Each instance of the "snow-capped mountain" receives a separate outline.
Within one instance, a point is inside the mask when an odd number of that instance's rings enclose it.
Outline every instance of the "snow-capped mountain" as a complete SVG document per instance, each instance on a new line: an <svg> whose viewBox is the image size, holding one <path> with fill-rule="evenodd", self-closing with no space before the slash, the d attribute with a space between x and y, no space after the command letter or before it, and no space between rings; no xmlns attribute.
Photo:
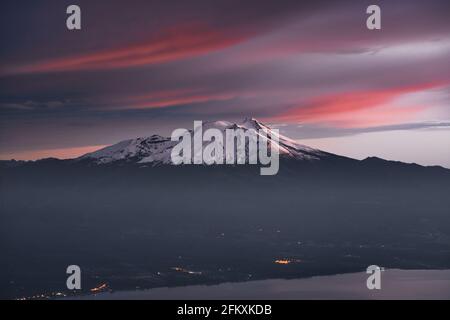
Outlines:
<svg viewBox="0 0 450 320"><path fill-rule="evenodd" d="M176 141L171 141L170 137L163 137L159 135L151 135L151 136L125 140L118 143L84 155L75 160L91 161L96 164L108 164L116 162L124 162L140 164L150 164L154 165L161 164L172 164L171 157L171 152L174 146L179 143ZM215 121L203 123L201 128L204 132L211 128L219 130L225 135L225 129L242 129L244 132L252 129L261 137L268 140L274 145L272 147L279 151L280 157L284 157L293 159L314 161L319 160L330 155L329 153L308 147L297 142L287 137L277 133L268 126L252 118L247 118L240 123L234 123L226 121ZM259 130L265 131L265 135L260 135ZM202 142L207 145L210 142ZM275 135L279 138L274 140ZM189 131L193 134L193 129Z"/></svg>

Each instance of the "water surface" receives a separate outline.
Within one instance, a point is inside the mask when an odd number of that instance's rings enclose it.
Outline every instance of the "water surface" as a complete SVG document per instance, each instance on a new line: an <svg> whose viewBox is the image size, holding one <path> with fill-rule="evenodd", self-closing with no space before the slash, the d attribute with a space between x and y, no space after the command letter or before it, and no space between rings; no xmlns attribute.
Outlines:
<svg viewBox="0 0 450 320"><path fill-rule="evenodd" d="M381 273L381 290L367 290L366 282L368 275L364 272L315 277L303 279L275 279L243 282L237 283L226 283L215 285L199 285L182 287L160 288L136 291L106 292L91 296L80 297L84 299L148 299L152 300L165 299L179 299L183 300L202 299L210 300L219 299L254 299L258 300L273 299L450 299L450 270L410 270L388 269Z"/></svg>

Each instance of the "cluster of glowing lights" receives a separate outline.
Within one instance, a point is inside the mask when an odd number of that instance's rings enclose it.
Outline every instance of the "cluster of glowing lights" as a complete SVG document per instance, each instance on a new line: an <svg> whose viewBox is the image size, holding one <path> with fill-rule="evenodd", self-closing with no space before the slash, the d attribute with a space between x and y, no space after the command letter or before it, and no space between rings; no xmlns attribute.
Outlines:
<svg viewBox="0 0 450 320"><path fill-rule="evenodd" d="M99 292L107 288L107 284L105 283L103 284L100 285L100 286L90 289L90 291L94 293Z"/></svg>

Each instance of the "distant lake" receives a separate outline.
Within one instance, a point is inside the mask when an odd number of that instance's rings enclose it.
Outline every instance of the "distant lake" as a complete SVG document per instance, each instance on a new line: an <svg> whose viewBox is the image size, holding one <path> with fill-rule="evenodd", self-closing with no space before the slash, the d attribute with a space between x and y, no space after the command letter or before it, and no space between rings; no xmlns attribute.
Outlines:
<svg viewBox="0 0 450 320"><path fill-rule="evenodd" d="M128 299L147 300L178 299L182 300L205 299L209 300L218 299L254 299L258 300L273 299L450 299L450 270L409 270L387 269L381 274L381 290L368 290L366 284L367 274L363 272L357 273L341 274L329 276L320 276L302 279L292 279L288 280L280 279L261 280L236 283L226 283L215 285L199 285L180 287L162 288L134 291L107 292L89 296L77 297L81 299Z"/></svg>

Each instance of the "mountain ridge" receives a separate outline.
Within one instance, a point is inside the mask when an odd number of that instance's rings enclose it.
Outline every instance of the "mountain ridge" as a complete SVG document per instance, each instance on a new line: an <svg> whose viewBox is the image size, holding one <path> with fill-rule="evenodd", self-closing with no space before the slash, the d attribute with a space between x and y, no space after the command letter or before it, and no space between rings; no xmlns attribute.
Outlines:
<svg viewBox="0 0 450 320"><path fill-rule="evenodd" d="M60 159L52 157L35 160L0 160L0 166L4 168L13 167L19 167L31 164L61 163L70 164L93 165L97 166L118 164L123 165L133 165L145 167L151 166L172 165L170 154L172 149L178 142L158 134L150 134L152 135L123 140L119 142L72 159ZM267 133L268 137L277 134L279 139L278 146L281 161L285 161L302 163L333 162L338 161L348 163L380 167L385 167L422 168L450 173L450 169L438 165L426 166L415 163L407 163L400 161L392 160L388 160L375 156L371 156L361 160L339 155L304 145L284 135L275 133L269 126L252 117L248 117L238 123L221 120L204 122L202 128L204 131L210 128L218 129L224 132L226 129L263 130ZM193 133L193 128L188 132Z"/></svg>
<svg viewBox="0 0 450 320"><path fill-rule="evenodd" d="M91 161L98 165L120 161L130 162L138 164L150 164L154 165L167 164L172 164L170 155L173 147L179 143L176 141L171 141L170 137L165 137L158 135L151 135L151 136L128 139L87 154L75 159L77 161ZM334 156L333 154L303 145L287 137L276 132L268 126L253 118L245 118L241 123L234 123L226 121L210 121L203 123L201 128L203 132L209 129L217 129L225 135L225 131L229 129L241 129L245 132L249 130L254 130L260 139L264 137L258 133L262 130L267 135L266 139L272 143L274 148L279 152L280 156L298 160L306 160L311 161L320 160L325 157ZM188 131L193 135L194 129ZM203 145L210 143L203 141ZM278 141L275 141L274 136L276 136ZM221 146L225 149L225 143Z"/></svg>

